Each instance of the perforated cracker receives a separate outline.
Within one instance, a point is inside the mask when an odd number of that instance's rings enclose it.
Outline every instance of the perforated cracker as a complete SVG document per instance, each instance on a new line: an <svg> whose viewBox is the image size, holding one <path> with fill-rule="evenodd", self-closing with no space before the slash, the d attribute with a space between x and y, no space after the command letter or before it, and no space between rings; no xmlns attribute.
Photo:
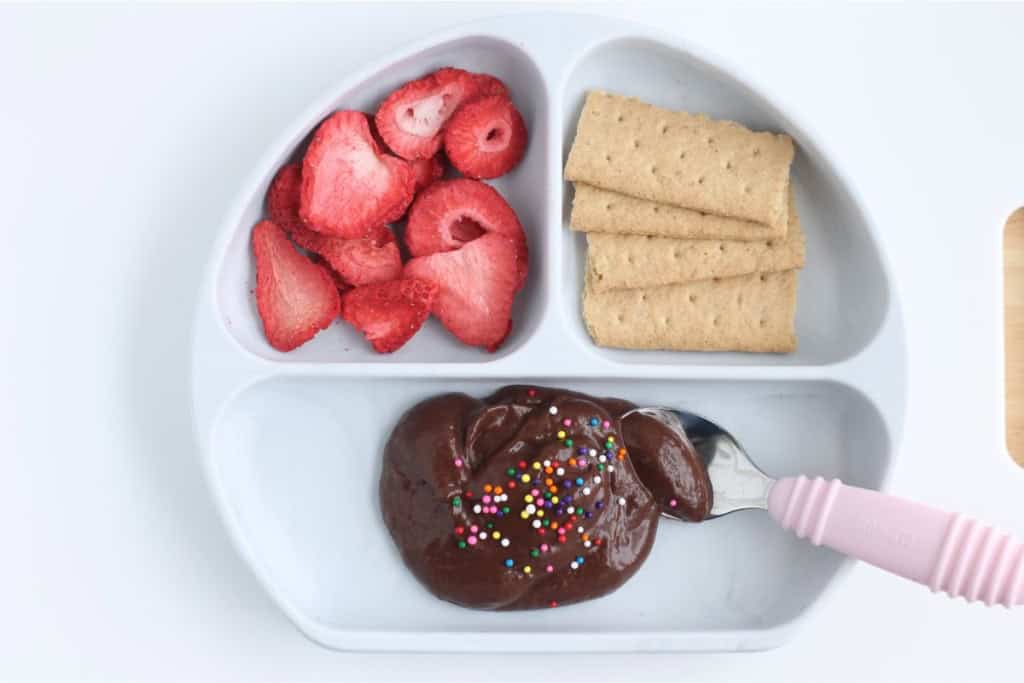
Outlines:
<svg viewBox="0 0 1024 683"><path fill-rule="evenodd" d="M606 347L651 350L728 351L788 353L796 349L795 324L797 270L776 273L755 274L717 280L709 280L656 287L595 292L588 282L583 295L583 313L587 330L597 345Z"/></svg>
<svg viewBox="0 0 1024 683"><path fill-rule="evenodd" d="M791 139L785 135L752 131L735 122L714 120L685 112L672 111L602 91L591 91L587 96L565 171L566 178L632 196L719 215L739 218L778 227L786 224L786 193L794 151Z"/></svg>
<svg viewBox="0 0 1024 683"><path fill-rule="evenodd" d="M578 232L651 235L683 239L714 239L751 241L777 239L785 236L786 225L770 226L761 223L711 214L629 196L581 183L576 183L569 227Z"/></svg>
<svg viewBox="0 0 1024 683"><path fill-rule="evenodd" d="M683 240L659 237L594 233L588 233L587 268L591 286L595 292L627 288L650 287L716 278L724 278L753 273L767 273L801 268L805 261L805 241L795 206L791 199L787 235L784 239L747 242L712 240Z"/></svg>

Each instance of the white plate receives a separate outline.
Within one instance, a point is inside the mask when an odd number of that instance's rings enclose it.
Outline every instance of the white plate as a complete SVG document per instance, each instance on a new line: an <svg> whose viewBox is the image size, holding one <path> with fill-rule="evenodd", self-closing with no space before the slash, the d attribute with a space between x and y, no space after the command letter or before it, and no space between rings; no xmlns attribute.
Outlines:
<svg viewBox="0 0 1024 683"><path fill-rule="evenodd" d="M665 651L762 649L779 645L844 569L841 557L795 540L758 512L741 513L700 525L662 523L653 553L631 582L609 597L574 606L533 612L488 613L462 609L432 598L405 570L380 518L376 492L381 446L398 417L417 400L452 389L482 395L510 382L530 382L695 409L728 426L767 470L775 474L816 473L872 488L882 485L902 427L905 387L904 338L899 306L868 218L845 185L835 160L826 159L805 124L775 107L736 77L737 70L671 37L610 20L581 16L516 16L472 24L416 45L345 80L316 103L269 149L226 217L208 269L197 312L193 353L193 420L212 490L234 541L270 594L303 632L322 644L343 649L448 651L517 650ZM251 292L255 279L248 238L276 168L296 154L323 116L340 107L374 111L381 98L404 82L447 64L494 74L506 82L532 134L528 152L520 167L494 183L516 210L529 236L532 274L516 305L514 331L497 355L460 345L432 320L405 348L390 356L375 355L355 331L339 322L293 353L278 354L264 340ZM808 244L808 264L801 276L797 325L801 349L789 356L611 351L595 347L584 332L578 308L585 240L565 228L571 192L560 177L585 89L597 87L636 96L653 103L738 120L754 128L786 131L798 142L793 177Z"/></svg>

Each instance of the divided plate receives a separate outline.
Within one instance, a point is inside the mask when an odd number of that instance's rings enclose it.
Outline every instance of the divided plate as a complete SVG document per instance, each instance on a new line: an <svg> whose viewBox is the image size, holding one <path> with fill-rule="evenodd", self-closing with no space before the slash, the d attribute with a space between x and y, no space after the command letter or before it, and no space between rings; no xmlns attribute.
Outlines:
<svg viewBox="0 0 1024 683"><path fill-rule="evenodd" d="M576 15L513 16L465 26L408 49L347 79L317 102L275 143L246 183L221 228L199 301L193 348L193 421L211 489L235 543L271 596L304 633L324 645L344 649L444 651L623 651L750 650L778 646L848 565L839 555L802 543L757 512L739 513L696 526L663 520L652 555L631 581L607 598L553 610L493 613L462 609L432 598L404 568L381 520L376 495L382 445L399 416L416 401L447 390L483 395L507 383L528 382L695 410L725 425L769 472L821 474L870 488L882 486L902 427L905 389L905 355L901 314L872 227L833 161L826 158L806 128L746 85L721 61L665 35L615 21ZM376 355L354 330L339 322L293 353L280 354L265 342L253 301L254 272L249 243L250 229L262 214L264 192L279 165L299 155L309 134L328 113L341 107L372 111L385 95L404 82L447 64L494 74L506 82L531 131L528 152L518 169L493 183L512 204L526 229L531 251L531 275L514 308L515 329L496 355L461 346L433 320L404 348L391 356ZM737 120L753 128L787 131L798 143L792 176L808 243L808 264L801 276L797 323L800 351L787 356L616 351L594 347L582 325L579 300L586 240L566 227L572 191L560 178L585 90L604 88L666 106Z"/></svg>

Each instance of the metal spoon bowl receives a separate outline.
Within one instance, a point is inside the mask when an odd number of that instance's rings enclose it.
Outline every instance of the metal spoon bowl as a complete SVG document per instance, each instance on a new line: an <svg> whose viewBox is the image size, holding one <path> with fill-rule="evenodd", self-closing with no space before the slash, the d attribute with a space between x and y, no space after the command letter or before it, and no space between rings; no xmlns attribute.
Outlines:
<svg viewBox="0 0 1024 683"><path fill-rule="evenodd" d="M734 437L724 429L704 418L693 413L663 408L638 408L625 413L623 417L633 413L638 413L657 420L675 432L685 442L689 442L702 460L711 480L714 494L712 506L708 520L743 509L768 509L768 496L774 481L755 465Z"/></svg>

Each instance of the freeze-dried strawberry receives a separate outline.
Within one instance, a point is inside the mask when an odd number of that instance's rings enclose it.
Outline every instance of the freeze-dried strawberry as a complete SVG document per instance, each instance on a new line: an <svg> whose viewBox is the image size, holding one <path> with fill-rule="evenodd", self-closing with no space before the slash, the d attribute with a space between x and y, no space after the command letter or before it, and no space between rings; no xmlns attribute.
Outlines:
<svg viewBox="0 0 1024 683"><path fill-rule="evenodd" d="M420 159L409 162L412 168L414 176L414 190L417 194L424 189L442 177L444 173L444 168L440 159L440 153L428 159Z"/></svg>
<svg viewBox="0 0 1024 683"><path fill-rule="evenodd" d="M417 279L402 279L356 287L343 295L341 316L362 332L378 353L390 353L404 345L420 328L428 316L438 290L437 285L429 281Z"/></svg>
<svg viewBox="0 0 1024 683"><path fill-rule="evenodd" d="M321 256L334 271L349 285L357 286L401 278L402 266L400 253L393 234L387 226L379 226L366 237L355 239L344 239L326 235L301 227L291 233L292 239L300 246Z"/></svg>
<svg viewBox="0 0 1024 683"><path fill-rule="evenodd" d="M404 277L419 278L437 283L439 290L431 311L457 339L468 345L481 346L492 352L499 348L511 329L511 310L515 293L519 286L517 245L505 235L490 233L476 239L455 251L437 253L412 259L405 265Z"/></svg>
<svg viewBox="0 0 1024 683"><path fill-rule="evenodd" d="M289 351L303 344L329 325L339 314L340 307L338 290L326 267L312 262L297 251L281 228L269 221L262 221L253 228L252 241L257 273L257 283L255 293L258 310L268 342L277 350Z"/></svg>
<svg viewBox="0 0 1024 683"><path fill-rule="evenodd" d="M443 128L450 117L463 103L484 95L505 93L506 89L501 81L491 76L473 73L451 67L447 67L405 84L386 98L375 115L375 120L377 131L390 149L405 159L424 159L433 156L441 148Z"/></svg>
<svg viewBox="0 0 1024 683"><path fill-rule="evenodd" d="M340 111L332 115L320 125L312 139L303 161L300 203L300 216L309 227L319 232L349 239L363 237L367 231L402 215L413 197L413 173L407 162L382 152L370 132L366 115L356 111Z"/></svg>
<svg viewBox="0 0 1024 683"><path fill-rule="evenodd" d="M290 233L298 227L305 227L299 215L299 210L301 186L301 163L290 163L281 167L271 183L266 196L266 206L269 219L284 230Z"/></svg>
<svg viewBox="0 0 1024 683"><path fill-rule="evenodd" d="M516 246L520 287L526 277L528 269L528 249L524 231L513 209L495 189L480 181L461 178L449 180L437 181L418 195L410 210L404 237L406 245L414 257L455 250L487 233L498 233L512 240Z"/></svg>
<svg viewBox="0 0 1024 683"><path fill-rule="evenodd" d="M498 95L479 98L465 104L451 117L445 129L444 140L445 152L453 166L465 176L473 178L496 178L508 172L520 162L525 152L528 136L526 126L519 112L507 97Z"/></svg>

